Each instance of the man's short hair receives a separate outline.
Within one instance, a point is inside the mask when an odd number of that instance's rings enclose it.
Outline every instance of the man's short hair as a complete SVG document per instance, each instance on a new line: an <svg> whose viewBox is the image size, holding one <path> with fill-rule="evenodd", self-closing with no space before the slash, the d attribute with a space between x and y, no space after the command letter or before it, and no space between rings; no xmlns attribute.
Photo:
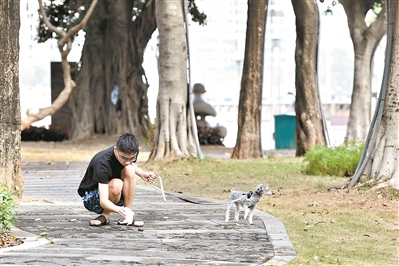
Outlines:
<svg viewBox="0 0 399 266"><path fill-rule="evenodd" d="M121 152L125 153L126 154L136 154L138 157L139 149L139 142L137 138L132 134L128 133L125 133L118 137L116 144L116 148Z"/></svg>

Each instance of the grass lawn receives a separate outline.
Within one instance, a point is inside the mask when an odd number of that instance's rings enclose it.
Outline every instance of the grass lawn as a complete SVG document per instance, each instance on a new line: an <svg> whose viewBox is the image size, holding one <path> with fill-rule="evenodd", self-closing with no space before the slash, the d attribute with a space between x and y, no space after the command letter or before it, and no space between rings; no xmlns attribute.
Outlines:
<svg viewBox="0 0 399 266"><path fill-rule="evenodd" d="M335 190L327 192L327 188L346 183L347 178L332 176L307 176L301 171L303 158L288 157L282 158L272 157L264 159L239 160L206 158L203 162L197 159L179 160L171 162L153 162L145 164L143 160L138 163L143 170L155 172L162 177L165 190L218 199L227 200L231 187L243 191L254 190L257 184L262 183L267 184L275 195L262 197L257 208L280 219L286 227L289 237L297 253L297 257L289 265L399 265L399 199L397 191L387 189L378 191L367 189ZM98 145L67 142L67 145L60 143L22 143L22 162L31 160L52 161L71 161L81 160L88 161L96 151L111 146L102 142ZM224 217L224 210L220 210L220 216Z"/></svg>

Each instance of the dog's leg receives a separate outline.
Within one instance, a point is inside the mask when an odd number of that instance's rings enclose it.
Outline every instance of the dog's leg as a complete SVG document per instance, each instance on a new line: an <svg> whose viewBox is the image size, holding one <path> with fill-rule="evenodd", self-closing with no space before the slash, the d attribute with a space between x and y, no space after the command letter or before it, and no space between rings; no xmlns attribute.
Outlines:
<svg viewBox="0 0 399 266"><path fill-rule="evenodd" d="M249 211L249 215L248 220L249 224L253 224L253 216L255 208L253 208Z"/></svg>
<svg viewBox="0 0 399 266"><path fill-rule="evenodd" d="M230 211L231 203L229 203L228 205L227 203L225 218L225 222L228 222L229 221Z"/></svg>
<svg viewBox="0 0 399 266"><path fill-rule="evenodd" d="M236 206L235 215L235 221L238 222L239 220L239 204L237 203L234 205Z"/></svg>
<svg viewBox="0 0 399 266"><path fill-rule="evenodd" d="M244 214L244 219L246 220L248 216L248 214L250 211L250 209L246 206L244 206L245 213Z"/></svg>

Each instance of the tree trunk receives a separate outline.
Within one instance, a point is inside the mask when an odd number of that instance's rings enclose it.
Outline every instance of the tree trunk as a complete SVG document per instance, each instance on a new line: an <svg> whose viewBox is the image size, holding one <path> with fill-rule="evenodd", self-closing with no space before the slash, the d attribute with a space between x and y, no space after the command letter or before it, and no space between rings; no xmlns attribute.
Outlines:
<svg viewBox="0 0 399 266"><path fill-rule="evenodd" d="M350 32L355 54L354 67L354 79L351 105L350 106L350 113L347 126L346 141L351 140L364 141L370 126L371 104L371 80L372 62L373 56L378 45L386 31L386 24L385 5L375 21L369 26L366 25L365 18L366 14L372 7L374 3L366 0L360 1L341 0L340 2L343 6L347 15L348 25Z"/></svg>
<svg viewBox="0 0 399 266"><path fill-rule="evenodd" d="M296 93L295 111L296 113L296 156L302 156L316 145L325 145L326 141L324 133L317 81L317 62L318 50L319 28L319 13L317 3L312 0L292 0L293 5L296 18L296 31L297 35L295 56L296 68L296 81L295 79Z"/></svg>
<svg viewBox="0 0 399 266"><path fill-rule="evenodd" d="M390 60L389 67L387 91L386 92L385 101L383 101L383 109L381 123L379 130L373 134L377 134L377 139L371 153L370 157L362 173L362 179L368 178L379 183L386 184L396 189L399 189L399 169L398 165L399 153L399 70L399 10L397 1L388 0L391 1L393 20L393 37L391 42L386 45L392 45L392 53L390 58L386 58L386 60ZM371 141L369 145L373 145Z"/></svg>
<svg viewBox="0 0 399 266"><path fill-rule="evenodd" d="M196 150L190 122L188 109L187 62L187 46L184 28L183 10L182 1L156 0L156 17L159 33L159 57L158 61L159 83L159 89L156 109L156 125L154 137L154 145L149 160L159 160L165 158L174 156L179 157L186 157L190 155L196 155Z"/></svg>
<svg viewBox="0 0 399 266"><path fill-rule="evenodd" d="M1 49L0 64L0 174L1 182L8 188L14 190L18 189L22 192L24 184L24 180L21 171L21 160L20 156L21 138L21 133L20 129L21 123L19 86L19 39L20 17L20 0L11 1L7 0L0 0L0 45Z"/></svg>
<svg viewBox="0 0 399 266"><path fill-rule="evenodd" d="M101 1L97 6L93 16L104 20L90 20L82 55L81 65L76 80L77 86L72 95L69 103L72 114L71 121L71 134L73 139L85 138L93 134L119 134L130 132L136 135L139 139L146 138L151 123L148 114L148 101L147 96L148 84L144 84L145 74L142 64L145 47L156 28L155 13L155 1L150 1L143 7L139 16L132 18L133 1Z"/></svg>
<svg viewBox="0 0 399 266"><path fill-rule="evenodd" d="M261 118L262 100L263 78L264 44L265 38L266 20L268 4L268 0L248 0L248 10L246 36L245 53L242 79L241 84L240 97L238 113L238 126L237 141L231 157L239 159L264 157L261 142Z"/></svg>

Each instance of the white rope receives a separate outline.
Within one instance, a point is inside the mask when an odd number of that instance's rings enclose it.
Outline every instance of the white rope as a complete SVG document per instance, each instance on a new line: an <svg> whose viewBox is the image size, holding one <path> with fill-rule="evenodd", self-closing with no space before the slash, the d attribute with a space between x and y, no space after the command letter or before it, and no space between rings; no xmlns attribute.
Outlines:
<svg viewBox="0 0 399 266"><path fill-rule="evenodd" d="M162 192L163 199L166 203L166 200L163 186L162 179L157 173L156 175L159 180L161 188L159 188L153 184L151 182L150 184L152 187ZM241 197L234 200L230 201L226 203L219 203L203 204L206 205L221 205L233 203L238 201L242 200L243 197ZM246 195L242 195L245 196L246 198Z"/></svg>
<svg viewBox="0 0 399 266"><path fill-rule="evenodd" d="M157 173L156 175L159 180L161 188L156 187L156 186L151 183L150 183L152 187L154 187L156 189L161 191L162 193L163 199L166 203L166 200L163 186L162 179Z"/></svg>

